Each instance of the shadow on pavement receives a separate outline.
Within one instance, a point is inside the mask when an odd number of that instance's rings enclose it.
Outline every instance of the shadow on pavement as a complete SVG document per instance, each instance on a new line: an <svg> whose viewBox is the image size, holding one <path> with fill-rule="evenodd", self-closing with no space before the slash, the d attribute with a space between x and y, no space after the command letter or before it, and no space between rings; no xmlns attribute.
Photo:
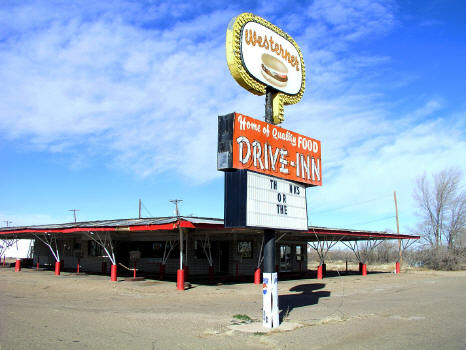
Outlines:
<svg viewBox="0 0 466 350"><path fill-rule="evenodd" d="M331 293L328 291L317 291L324 288L326 284L320 283L312 283L310 284L303 284L292 287L289 291L294 293L290 294L280 295L279 294L280 322L282 322L286 315L296 308L317 304L320 298L329 297Z"/></svg>

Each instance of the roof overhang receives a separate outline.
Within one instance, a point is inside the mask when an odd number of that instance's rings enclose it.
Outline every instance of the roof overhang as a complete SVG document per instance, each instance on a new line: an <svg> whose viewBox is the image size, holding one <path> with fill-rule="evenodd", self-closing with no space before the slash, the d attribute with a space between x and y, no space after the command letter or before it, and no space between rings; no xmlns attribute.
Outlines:
<svg viewBox="0 0 466 350"><path fill-rule="evenodd" d="M171 232L179 229L179 227L189 229L193 231L200 230L218 234L242 233L255 234L262 234L263 230L251 228L224 228L223 219L192 217L164 217L160 218L126 219L114 220L107 220L71 223L48 225L41 225L18 227L8 227L0 228L0 239L29 239L33 238L37 235L50 234L61 234L69 236L91 232L109 232L118 235L127 235L141 233L152 233ZM285 235L287 240L292 239L303 241L316 241L320 240L337 241L372 240L411 239L419 239L420 236L411 235L393 234L387 232L344 229L311 226L307 231L276 230L279 235Z"/></svg>

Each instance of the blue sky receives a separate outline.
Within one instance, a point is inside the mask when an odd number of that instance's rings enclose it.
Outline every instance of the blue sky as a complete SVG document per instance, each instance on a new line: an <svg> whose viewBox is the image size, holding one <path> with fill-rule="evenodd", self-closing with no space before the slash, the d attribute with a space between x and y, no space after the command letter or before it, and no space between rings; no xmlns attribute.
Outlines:
<svg viewBox="0 0 466 350"><path fill-rule="evenodd" d="M78 208L78 220L92 220L137 217L139 197L144 203L143 215L163 216L174 215L170 199L183 199L181 214L223 218L223 174L216 171L217 115L236 111L259 119L263 118L264 98L252 95L238 85L230 75L226 64L224 43L227 24L233 16L243 12L252 12L279 26L293 37L302 49L306 67L307 87L301 103L285 107L284 127L322 141L323 187L308 189L309 221L311 225L380 230L395 230L393 191L397 191L402 232L407 233L415 223L412 190L416 176L454 166L466 171L466 40L466 3L462 1L340 1L204 1L191 2L164 1L1 1L0 9L0 221L8 220L16 225L71 222L73 217L69 209Z"/></svg>

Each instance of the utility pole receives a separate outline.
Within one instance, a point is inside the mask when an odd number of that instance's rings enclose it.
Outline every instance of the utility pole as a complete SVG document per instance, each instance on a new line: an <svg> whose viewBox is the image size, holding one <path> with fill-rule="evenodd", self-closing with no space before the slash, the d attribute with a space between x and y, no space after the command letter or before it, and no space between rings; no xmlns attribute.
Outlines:
<svg viewBox="0 0 466 350"><path fill-rule="evenodd" d="M183 232L180 223L180 219L178 203L182 202L182 200L176 199L174 200L170 200L171 203L175 204L175 214L177 218L179 230L180 250L180 270L184 269L183 268Z"/></svg>
<svg viewBox="0 0 466 350"><path fill-rule="evenodd" d="M399 227L399 220L397 202L396 191L394 191L394 199L396 215L396 222L397 232L398 236L400 234ZM401 239L398 239L399 257L400 267L402 264L402 254L401 243Z"/></svg>
<svg viewBox="0 0 466 350"><path fill-rule="evenodd" d="M78 209L72 209L67 211L72 211L74 216L74 222L76 223L77 221L76 212L81 210Z"/></svg>
<svg viewBox="0 0 466 350"><path fill-rule="evenodd" d="M139 214L138 218L141 219L141 210L142 202L140 198L139 201Z"/></svg>
<svg viewBox="0 0 466 350"><path fill-rule="evenodd" d="M177 271L177 289L180 290L184 290L185 272L183 268L183 230L181 226L181 219L180 219L178 203L182 202L182 200L176 199L174 200L170 200L171 203L175 204L175 214L176 214L179 231L179 268Z"/></svg>
<svg viewBox="0 0 466 350"><path fill-rule="evenodd" d="M3 222L7 225L5 226L8 227L10 226L8 225L12 223L12 221L6 220L1 222Z"/></svg>

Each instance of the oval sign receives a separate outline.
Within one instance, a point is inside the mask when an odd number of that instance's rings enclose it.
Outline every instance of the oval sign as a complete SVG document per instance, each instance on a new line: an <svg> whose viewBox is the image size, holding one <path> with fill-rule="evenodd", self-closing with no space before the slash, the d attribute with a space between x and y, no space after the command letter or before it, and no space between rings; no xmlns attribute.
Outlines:
<svg viewBox="0 0 466 350"><path fill-rule="evenodd" d="M252 20L244 25L241 36L241 57L245 67L250 74L256 79L264 84L272 87L281 92L291 95L297 95L301 88L303 76L302 75L302 67L299 53L292 43L265 26Z"/></svg>
<svg viewBox="0 0 466 350"><path fill-rule="evenodd" d="M268 86L273 89L274 120L277 124L283 121L283 105L294 104L301 100L305 87L305 67L301 51L296 43L288 34L264 19L249 13L244 13L230 20L226 36L226 53L228 66L232 75L239 84L252 93L259 95L264 95Z"/></svg>

